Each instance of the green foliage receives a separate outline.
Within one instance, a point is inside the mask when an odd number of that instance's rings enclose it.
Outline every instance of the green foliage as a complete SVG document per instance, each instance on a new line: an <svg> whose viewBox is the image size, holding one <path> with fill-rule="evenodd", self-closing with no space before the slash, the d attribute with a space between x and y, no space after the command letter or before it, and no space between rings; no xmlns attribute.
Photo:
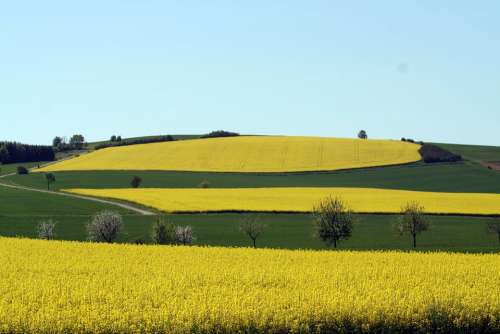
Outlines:
<svg viewBox="0 0 500 334"><path fill-rule="evenodd" d="M353 227L355 220L352 212L341 198L336 197L334 198L325 198L316 205L313 210L314 226L316 235L328 245L336 248L339 241L349 239L352 234Z"/></svg>
<svg viewBox="0 0 500 334"><path fill-rule="evenodd" d="M174 244L176 241L176 227L172 222L167 222L165 218L161 216L159 216L153 225L151 238L153 243L163 245L170 244Z"/></svg>
<svg viewBox="0 0 500 334"><path fill-rule="evenodd" d="M18 166L16 170L17 170L17 174L20 175L25 175L29 174L29 170L26 167L22 166Z"/></svg>
<svg viewBox="0 0 500 334"><path fill-rule="evenodd" d="M208 180L204 180L197 186L200 188L205 189L210 188L211 184Z"/></svg>
<svg viewBox="0 0 500 334"><path fill-rule="evenodd" d="M55 158L55 154L51 146L32 145L23 144L12 142L0 142L0 164L7 164L28 162L45 161L53 161Z"/></svg>
<svg viewBox="0 0 500 334"><path fill-rule="evenodd" d="M200 136L200 138L211 138L226 137L230 137L239 136L239 134L238 133L221 130L216 130L218 131L213 131L207 134Z"/></svg>
<svg viewBox="0 0 500 334"><path fill-rule="evenodd" d="M74 149L79 150L83 148L85 144L85 140L83 135L79 134L74 134L70 139L69 143L70 147Z"/></svg>
<svg viewBox="0 0 500 334"><path fill-rule="evenodd" d="M133 176L130 182L130 184L133 188L137 188L141 185L142 181L142 178L138 176Z"/></svg>
<svg viewBox="0 0 500 334"><path fill-rule="evenodd" d="M427 163L446 162L453 162L462 161L462 156L454 154L438 146L431 144L424 144L419 150L423 160Z"/></svg>

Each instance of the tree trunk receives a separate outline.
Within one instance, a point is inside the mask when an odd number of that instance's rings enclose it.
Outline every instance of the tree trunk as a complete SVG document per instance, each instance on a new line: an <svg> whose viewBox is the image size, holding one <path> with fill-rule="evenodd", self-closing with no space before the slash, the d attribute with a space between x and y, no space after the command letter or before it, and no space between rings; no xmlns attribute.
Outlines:
<svg viewBox="0 0 500 334"><path fill-rule="evenodd" d="M334 243L334 248L337 248L337 239L333 239Z"/></svg>
<svg viewBox="0 0 500 334"><path fill-rule="evenodd" d="M412 234L413 240L413 248L416 248L416 234L414 234L416 233Z"/></svg>
<svg viewBox="0 0 500 334"><path fill-rule="evenodd" d="M253 241L253 247L256 248L256 239L252 239Z"/></svg>

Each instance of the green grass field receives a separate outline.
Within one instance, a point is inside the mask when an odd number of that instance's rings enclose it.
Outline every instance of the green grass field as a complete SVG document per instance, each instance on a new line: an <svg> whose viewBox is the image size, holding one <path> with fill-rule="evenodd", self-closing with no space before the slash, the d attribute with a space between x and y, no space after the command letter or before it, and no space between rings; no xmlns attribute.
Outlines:
<svg viewBox="0 0 500 334"><path fill-rule="evenodd" d="M46 163L47 162L27 162L29 163L25 163L5 164L0 164L0 176L9 174L14 173L16 173L18 165L19 166L23 166L29 169L29 168L33 168L39 166L37 165L42 165Z"/></svg>
<svg viewBox="0 0 500 334"><path fill-rule="evenodd" d="M477 162L482 161L500 161L500 147L490 146L471 145L449 144L443 144L439 143L438 145L456 154L460 154L465 159Z"/></svg>
<svg viewBox="0 0 500 334"><path fill-rule="evenodd" d="M206 180L210 182L210 186L216 188L249 187L365 187L450 192L475 192L500 193L500 172L488 169L472 163L440 164L431 164L417 163L411 165L343 171L327 173L277 174L265 174L211 173L144 171L61 172L55 173L57 181L53 185L54 189L75 188L125 188L130 187L130 180L135 175L140 176L143 180L141 187L160 187L183 188L197 187L202 181ZM5 180L27 186L45 189L47 185L43 174L33 173L29 175L18 175L9 177Z"/></svg>
<svg viewBox="0 0 500 334"><path fill-rule="evenodd" d="M111 209L119 212L124 216L125 229L118 242L133 242L138 239L150 241L151 227L157 216L139 216L117 207L81 200L21 190L17 190L0 187L0 236L15 236L36 237L35 229L38 222L45 219L57 220L57 239L86 240L85 225L94 213L106 209ZM432 229L419 238L419 250L437 250L479 252L499 251L500 247L494 236L486 234L485 225L491 218L444 216L431 216ZM239 231L238 226L245 215L237 214L188 214L184 215L167 215L167 219L178 224L193 226L197 239L196 243L201 245L248 246L250 241ZM313 236L311 217L305 214L259 214L259 220L269 226L258 244L263 247L294 248L324 248L323 244ZM410 249L410 242L408 238L398 236L393 227L397 217L392 215L358 215L358 223L352 238L341 244L341 248L352 249Z"/></svg>

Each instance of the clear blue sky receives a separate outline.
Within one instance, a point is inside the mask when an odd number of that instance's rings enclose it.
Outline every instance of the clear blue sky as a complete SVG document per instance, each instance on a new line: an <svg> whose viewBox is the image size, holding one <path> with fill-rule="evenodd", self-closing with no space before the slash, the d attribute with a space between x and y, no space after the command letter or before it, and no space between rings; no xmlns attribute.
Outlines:
<svg viewBox="0 0 500 334"><path fill-rule="evenodd" d="M204 133L211 130L222 129L245 133L307 135L353 137L361 127L373 138L389 138L412 137L419 140L500 145L500 1L255 1L110 1L5 1L0 9L0 140L14 140L31 143L49 143L54 136L81 133L89 140L107 139L112 134L131 136L158 134Z"/></svg>

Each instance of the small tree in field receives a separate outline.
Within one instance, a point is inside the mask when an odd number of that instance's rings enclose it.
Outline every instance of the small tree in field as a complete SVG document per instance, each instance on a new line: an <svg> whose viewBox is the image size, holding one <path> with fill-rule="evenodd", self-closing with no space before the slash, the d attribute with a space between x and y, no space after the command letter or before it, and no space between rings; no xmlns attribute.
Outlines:
<svg viewBox="0 0 500 334"><path fill-rule="evenodd" d="M254 217L248 217L250 218L245 218L239 227L240 231L244 233L251 239L253 243L253 247L256 248L256 241L258 237L262 234L267 226L258 222L258 219Z"/></svg>
<svg viewBox="0 0 500 334"><path fill-rule="evenodd" d="M26 175L30 172L29 171L26 167L22 166L17 166L16 170L18 175Z"/></svg>
<svg viewBox="0 0 500 334"><path fill-rule="evenodd" d="M51 220L46 220L48 221L43 221L38 224L37 227L37 234L40 239L49 240L50 240L54 239L55 235L54 231L56 223Z"/></svg>
<svg viewBox="0 0 500 334"><path fill-rule="evenodd" d="M142 179L140 177L136 176L134 176L131 181L130 183L133 188L138 188L142 182Z"/></svg>
<svg viewBox="0 0 500 334"><path fill-rule="evenodd" d="M195 239L193 233L192 227L190 226L177 226L175 230L175 232L176 242L185 245L191 244L194 240Z"/></svg>
<svg viewBox="0 0 500 334"><path fill-rule="evenodd" d="M172 244L176 242L176 228L174 224L165 221L163 217L159 217L153 226L152 239L155 244L163 245L168 244Z"/></svg>
<svg viewBox="0 0 500 334"><path fill-rule="evenodd" d="M401 235L406 234L411 235L413 242L413 248L416 248L416 239L417 235L429 229L429 223L425 215L425 208L417 202L410 202L401 208L401 217L398 223L397 228Z"/></svg>
<svg viewBox="0 0 500 334"><path fill-rule="evenodd" d="M112 211L106 211L108 210L95 214L87 226L88 237L91 241L112 243L115 240L122 228L123 223L121 215Z"/></svg>
<svg viewBox="0 0 500 334"><path fill-rule="evenodd" d="M360 132L359 130L358 137L360 139L368 139L368 138L367 134L365 130L361 130Z"/></svg>
<svg viewBox="0 0 500 334"><path fill-rule="evenodd" d="M208 180L204 180L197 186L200 188L205 189L210 188L211 185L209 181Z"/></svg>
<svg viewBox="0 0 500 334"><path fill-rule="evenodd" d="M51 173L47 173L46 175L45 173L45 176L47 184L47 190L50 190L50 184L56 182L56 180L55 175Z"/></svg>
<svg viewBox="0 0 500 334"><path fill-rule="evenodd" d="M492 234L496 234L499 244L500 242L500 221L498 220L496 221L494 221L487 224L487 231Z"/></svg>
<svg viewBox="0 0 500 334"><path fill-rule="evenodd" d="M314 208L313 211L314 223L316 235L328 245L337 248L338 241L347 240L351 236L355 220L351 211L343 201L341 198L336 197L334 198L328 197L319 202Z"/></svg>

